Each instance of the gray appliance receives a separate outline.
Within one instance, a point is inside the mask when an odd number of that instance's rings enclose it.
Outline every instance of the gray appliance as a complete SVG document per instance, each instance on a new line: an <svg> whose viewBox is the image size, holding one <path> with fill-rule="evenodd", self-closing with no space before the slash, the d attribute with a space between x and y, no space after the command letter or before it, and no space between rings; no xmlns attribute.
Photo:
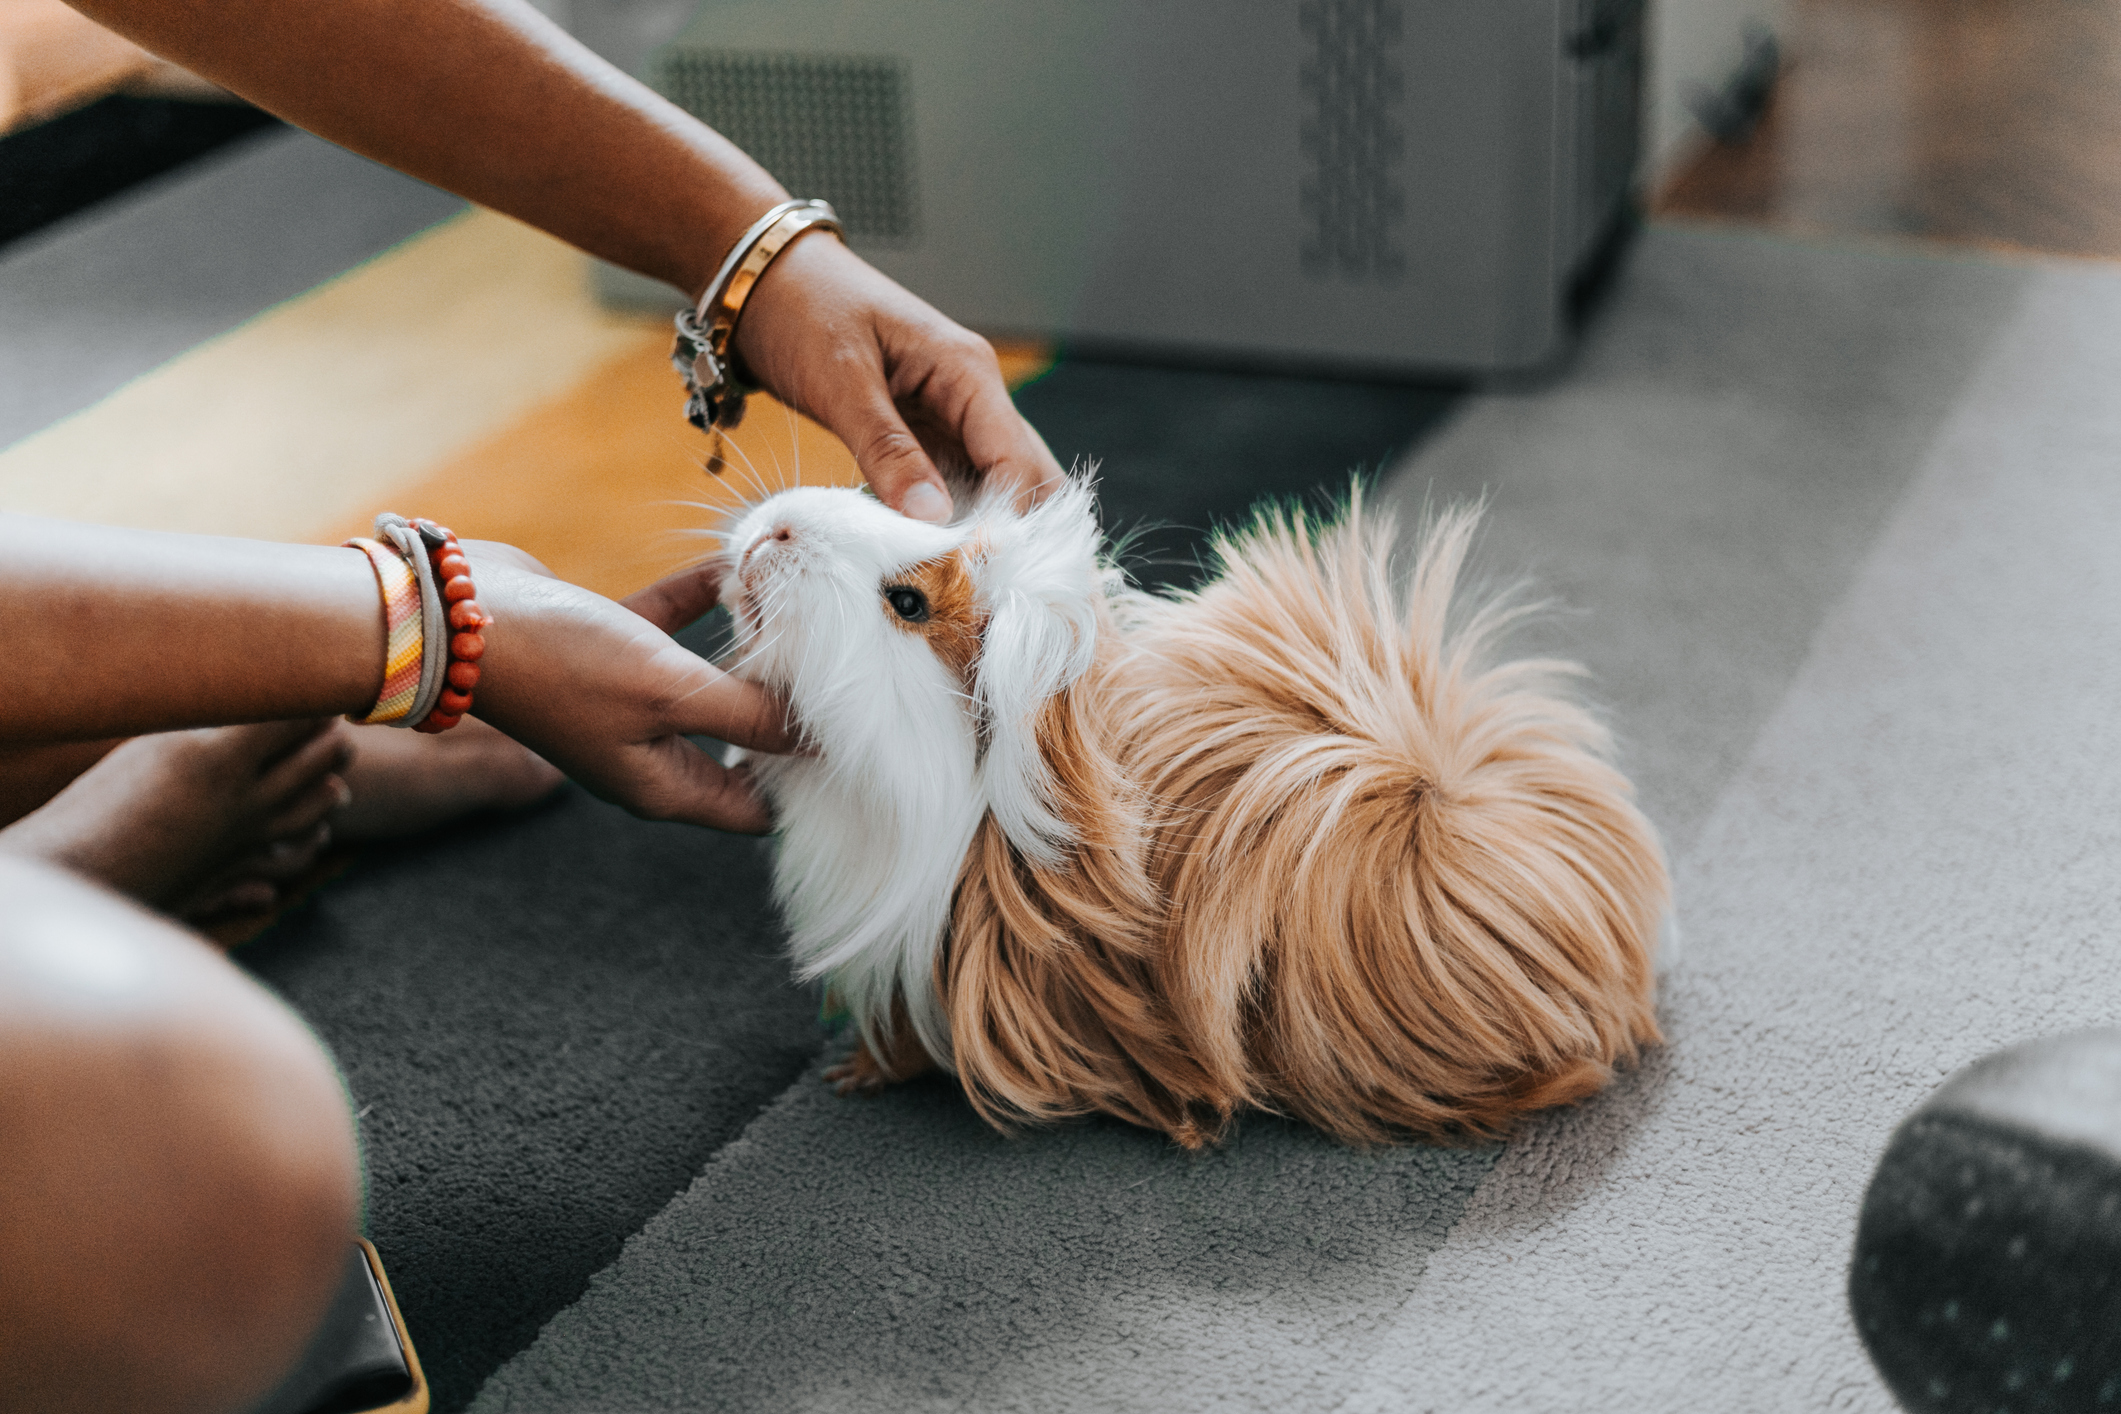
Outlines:
<svg viewBox="0 0 2121 1414"><path fill-rule="evenodd" d="M688 28L647 62L649 81L756 156L794 194L832 200L856 249L959 321L986 332L1183 356L1413 373L1487 373L1539 367L1566 343L1570 291L1626 216L1642 118L1643 0L709 0Z"/></svg>

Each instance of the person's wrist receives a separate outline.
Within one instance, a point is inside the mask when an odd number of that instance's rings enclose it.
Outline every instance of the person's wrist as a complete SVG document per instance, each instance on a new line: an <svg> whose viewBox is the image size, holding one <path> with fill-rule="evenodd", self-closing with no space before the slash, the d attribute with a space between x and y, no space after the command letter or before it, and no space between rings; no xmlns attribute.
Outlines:
<svg viewBox="0 0 2121 1414"><path fill-rule="evenodd" d="M504 729L516 716L519 683L538 680L537 647L551 609L548 590L561 583L515 563L495 551L512 548L474 542L463 546L479 587L479 596L495 622L485 630L479 687L470 714Z"/></svg>
<svg viewBox="0 0 2121 1414"><path fill-rule="evenodd" d="M840 239L805 239L792 244L760 275L732 339L732 349L740 366L766 391L799 411L816 412L803 405L804 391L788 372L801 362L802 351L790 345L802 343L804 336L829 337L832 330L842 328L859 303L849 292L861 283L859 273L872 268ZM843 366L838 361L819 359L813 372L824 373Z"/></svg>
<svg viewBox="0 0 2121 1414"><path fill-rule="evenodd" d="M683 290L689 302L695 306L727 256L748 229L768 210L791 199L789 193L769 179L744 183L740 189L714 204L697 225L680 231L673 267L682 273L673 283Z"/></svg>

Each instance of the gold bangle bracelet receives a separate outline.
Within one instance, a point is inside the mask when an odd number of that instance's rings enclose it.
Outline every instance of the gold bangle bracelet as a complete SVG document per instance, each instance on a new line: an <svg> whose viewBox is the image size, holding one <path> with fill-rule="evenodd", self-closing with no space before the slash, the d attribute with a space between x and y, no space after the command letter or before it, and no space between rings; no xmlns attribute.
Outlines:
<svg viewBox="0 0 2121 1414"><path fill-rule="evenodd" d="M695 308L676 316L677 338L671 360L687 387L686 419L702 431L733 428L741 421L745 397L751 389L735 374L732 348L737 322L757 282L774 259L800 236L813 228L842 233L835 211L824 200L785 201L769 210L737 240Z"/></svg>

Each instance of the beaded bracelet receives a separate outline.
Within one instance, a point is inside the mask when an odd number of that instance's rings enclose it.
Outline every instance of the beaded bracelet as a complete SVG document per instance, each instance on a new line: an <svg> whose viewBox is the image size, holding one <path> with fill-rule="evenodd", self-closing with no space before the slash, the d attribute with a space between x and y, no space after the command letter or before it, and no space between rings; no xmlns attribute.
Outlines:
<svg viewBox="0 0 2121 1414"><path fill-rule="evenodd" d="M482 632L494 622L478 603L469 564L453 532L424 519L414 522L430 554L432 568L450 632L444 680L432 711L413 728L426 733L438 733L456 726L471 707L486 643Z"/></svg>

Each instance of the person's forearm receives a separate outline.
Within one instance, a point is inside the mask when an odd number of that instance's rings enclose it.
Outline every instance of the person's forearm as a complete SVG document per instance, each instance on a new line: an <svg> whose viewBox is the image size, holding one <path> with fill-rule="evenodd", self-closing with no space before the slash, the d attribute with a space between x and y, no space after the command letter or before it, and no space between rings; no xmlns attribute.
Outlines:
<svg viewBox="0 0 2121 1414"><path fill-rule="evenodd" d="M384 624L378 584L367 557L357 550L116 529L0 514L0 743L77 741L201 725L297 718L368 710L383 680Z"/></svg>
<svg viewBox="0 0 2121 1414"><path fill-rule="evenodd" d="M725 253L749 223L787 193L733 145L575 42L519 0L74 0L77 9L147 48L328 139L542 228L590 252L698 295Z"/></svg>

